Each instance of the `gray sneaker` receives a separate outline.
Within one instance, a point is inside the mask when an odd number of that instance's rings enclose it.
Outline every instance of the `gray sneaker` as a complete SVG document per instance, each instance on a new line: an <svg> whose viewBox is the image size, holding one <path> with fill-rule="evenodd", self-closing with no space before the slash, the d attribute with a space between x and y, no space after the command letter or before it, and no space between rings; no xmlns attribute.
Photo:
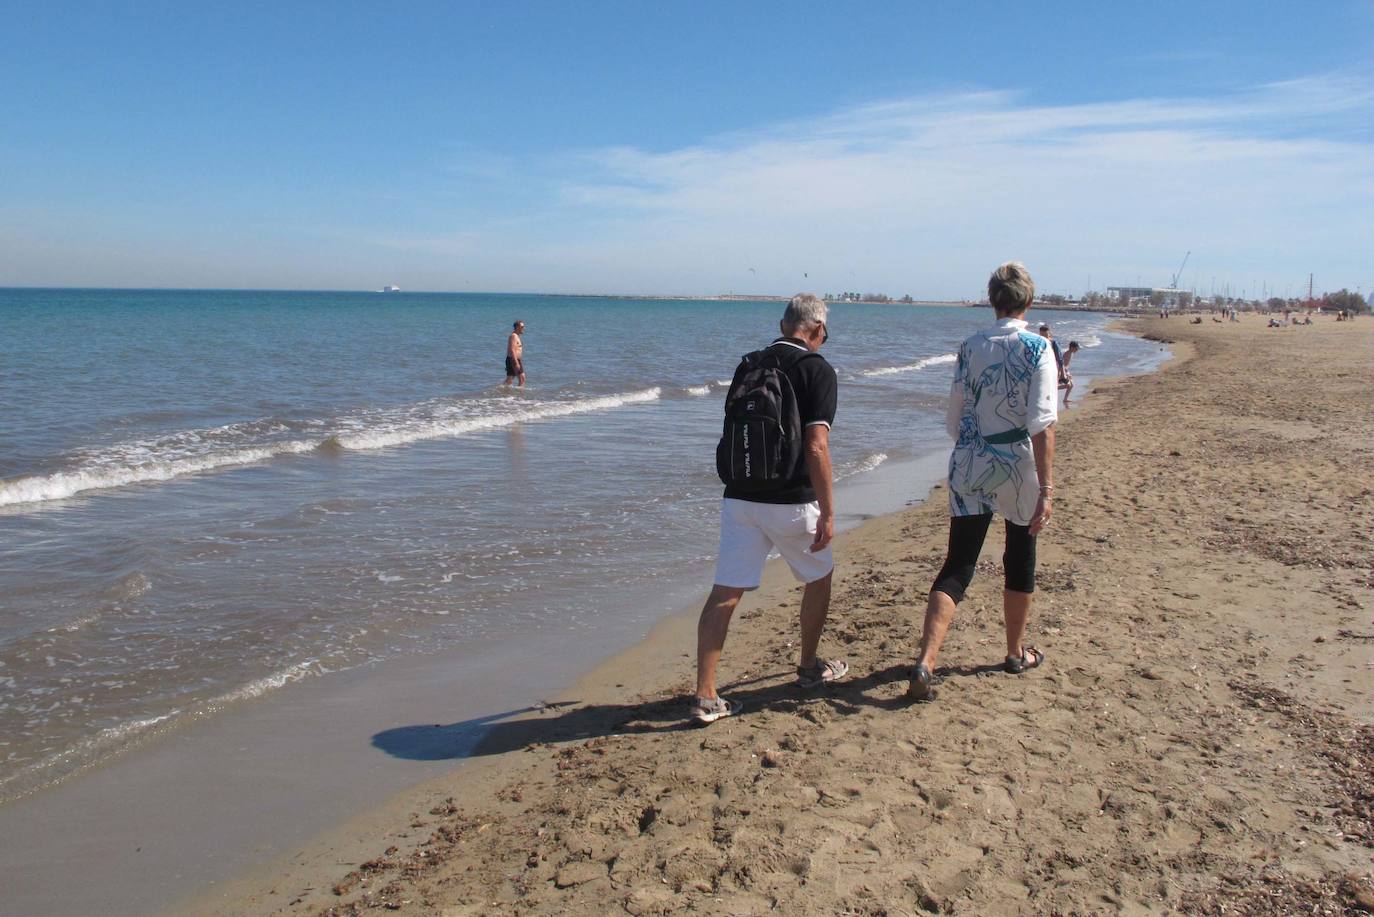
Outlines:
<svg viewBox="0 0 1374 917"><path fill-rule="evenodd" d="M694 701L691 710L691 718L698 725L707 725L719 719L740 713L743 708L743 703L719 697L709 699L697 697Z"/></svg>

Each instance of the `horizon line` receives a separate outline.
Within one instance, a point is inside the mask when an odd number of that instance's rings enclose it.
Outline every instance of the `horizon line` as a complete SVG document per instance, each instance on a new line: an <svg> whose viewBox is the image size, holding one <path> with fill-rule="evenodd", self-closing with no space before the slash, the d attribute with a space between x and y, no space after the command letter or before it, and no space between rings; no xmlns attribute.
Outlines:
<svg viewBox="0 0 1374 917"><path fill-rule="evenodd" d="M408 290L398 289L393 291L356 288L194 287L0 285L0 290L33 291L132 292L220 292L253 293L342 293L388 295L531 296L549 296L598 298L681 300L720 300L759 301L786 300L797 294L747 293L682 294L678 293L580 293L556 291ZM913 298L913 303L947 303L960 304L977 300L936 298L928 299ZM901 304L900 298L892 298L892 303Z"/></svg>

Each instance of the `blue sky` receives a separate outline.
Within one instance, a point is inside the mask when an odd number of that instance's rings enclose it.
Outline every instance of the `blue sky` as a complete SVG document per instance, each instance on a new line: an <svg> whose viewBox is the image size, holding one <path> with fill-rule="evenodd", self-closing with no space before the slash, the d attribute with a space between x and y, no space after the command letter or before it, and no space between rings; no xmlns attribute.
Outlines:
<svg viewBox="0 0 1374 917"><path fill-rule="evenodd" d="M1190 249L1185 285L1294 293L1312 270L1319 288L1374 286L1374 0L1260 4L1195 2L1142 4L726 3L0 3L5 39L0 85L0 285L160 286L367 289L394 282L407 289L667 293L879 291L937 297L975 296L990 267L1012 256L1027 261L1043 289L1074 293L1118 283L1164 284Z"/></svg>

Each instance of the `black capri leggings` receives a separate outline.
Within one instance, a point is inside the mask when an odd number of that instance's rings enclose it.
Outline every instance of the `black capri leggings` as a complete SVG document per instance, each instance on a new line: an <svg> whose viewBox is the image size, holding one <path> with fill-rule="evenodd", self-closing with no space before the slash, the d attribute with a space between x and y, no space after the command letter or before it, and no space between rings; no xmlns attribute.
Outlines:
<svg viewBox="0 0 1374 917"><path fill-rule="evenodd" d="M940 591L951 597L956 603L960 602L973 578L977 562L993 513L951 517L949 543L947 558L932 587L932 591ZM1003 557L1006 589L1031 594L1035 589L1036 537L1031 535L1028 527L1006 521L1006 547Z"/></svg>

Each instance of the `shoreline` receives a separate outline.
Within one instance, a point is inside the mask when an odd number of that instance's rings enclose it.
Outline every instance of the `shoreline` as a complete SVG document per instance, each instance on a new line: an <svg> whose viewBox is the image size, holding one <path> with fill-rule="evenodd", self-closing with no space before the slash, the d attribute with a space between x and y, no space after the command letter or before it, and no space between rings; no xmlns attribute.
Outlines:
<svg viewBox="0 0 1374 917"><path fill-rule="evenodd" d="M541 698L558 697L609 655L580 636L571 642L543 637L495 659L470 650L389 660L291 684L268 696L243 701L230 711L179 725L67 779L5 803L0 818L0 853L23 878L7 886L11 904L0 905L0 913L79 913L103 899L119 903L110 913L149 913L200 897L245 875L257 875L297 848L408 791L447 774L481 734L485 720L500 720L535 710ZM922 474L930 456L885 461L879 468L837 483L846 498L840 524L853 527L871 514L896 509L886 478L893 472ZM456 752L435 755L407 744L406 722L446 724L445 743ZM326 773L310 781L302 805L300 780L288 775L314 758L329 762ZM676 587L658 594L669 617L698 590ZM80 862L89 881L54 897L70 867ZM175 881L151 882L143 871L158 861L179 873ZM644 638L637 622L611 646L612 655ZM499 689L511 667L524 673L517 696ZM62 825L77 815L89 825L78 842ZM189 857L182 850L214 852L215 856ZM217 825L213 842L200 840ZM378 749L400 760L379 759ZM398 748L387 735L400 735Z"/></svg>
<svg viewBox="0 0 1374 917"><path fill-rule="evenodd" d="M401 842L412 837L408 831L397 832L397 826L435 808L446 809L455 797L454 784L462 784L461 798L497 796L497 787L523 762L503 760L527 741L531 750L567 744L587 737L576 735L543 736L550 719L566 708L653 701L663 693L661 684L665 661L672 658L675 670L685 665L683 649L693 647L700 601L680 606L656 622L645 635L627 647L606 656L540 704L516 711L500 722L505 734L494 740L484 737L469 753L453 756L449 771L402 791L380 805L360 813L314 838L298 852L224 883L217 891L192 896L159 913L169 915L256 914L263 905L278 906L276 889L295 881L314 886L321 872L351 858L359 864L375 856L376 838L382 835ZM760 587L746 595L736 621L757 615L745 606L775 601L793 604L799 589L780 557L767 562ZM837 556L853 540L890 526L906 509L863 518L855 527L841 530L834 538ZM926 503L940 488L931 486L925 496L912 499L907 506ZM326 888L327 896L313 902L314 907L331 903L334 895Z"/></svg>
<svg viewBox="0 0 1374 917"><path fill-rule="evenodd" d="M287 886L294 878L306 884L314 884L320 871L350 858L361 863L376 854L367 846L380 834L390 835L399 823L416 820L409 816L448 806L455 782L463 785L463 799L493 794L495 785L508 776L510 744L575 741L576 737L553 739L536 738L558 711L574 706L616 706L633 697L646 702L660 695L666 659L680 667L693 643L699 604L699 596L664 616L634 643L603 658L550 696L546 703L513 712L496 727L502 735L492 740L479 740L473 753L454 756L447 772L399 792L388 801L359 813L321 834L292 855L251 870L209 892L192 896L165 910L167 914L255 913L269 902L261 899L264 886ZM883 466L840 485L844 499L836 542L838 559L854 540L886 539L904 524L904 515L935 503L943 514L943 478L948 459L947 445L930 453ZM761 588L745 597L737 622L759 614L751 606L775 603L794 605L798 588L780 558L767 563ZM1090 397L1092 388L1162 371L1188 357L1186 344L1165 358L1152 370L1090 379L1080 390L1072 411L1060 414L1067 421L1093 413L1100 398ZM906 493L905 507L891 508L893 491ZM1107 330L1136 334L1113 323ZM727 670L731 654L729 646L722 672ZM897 485L893 474L910 478ZM331 892L322 900L326 905L335 899ZM235 900L252 901L238 909ZM873 509L883 502L889 508Z"/></svg>
<svg viewBox="0 0 1374 917"><path fill-rule="evenodd" d="M475 748L453 757L449 771L401 791L388 800L320 834L292 855L262 866L221 885L216 891L194 895L158 913L166 915L190 915L257 914L263 906L279 907L276 889L295 881L314 886L321 872L350 859L359 864L375 856L376 837L385 836L400 842L411 838L411 833L396 827L434 809L446 809L456 797L454 785L462 785L461 798L497 796L499 784L509 779L512 767L519 768L523 762L503 760L527 742L530 750L555 747L590 737L577 735L543 736L549 721L565 708L652 702L662 696L662 673L669 658L675 670L695 661L681 650L694 646L699 600L671 610L634 643L601 659L540 704L515 711L499 722L504 734L479 740ZM760 587L746 595L736 619L738 623L758 615L749 606L776 602L795 605L799 588L781 558L773 557L766 564ZM923 506L941 492L938 482L906 502L908 507L857 519L854 513L844 513L857 524L839 531L834 540L837 559L851 541L888 532L910 508ZM329 905L335 897L329 889L313 906ZM941 451L937 462L943 469L948 457ZM726 672L731 646L721 669ZM924 464L919 458L908 464Z"/></svg>
<svg viewBox="0 0 1374 917"><path fill-rule="evenodd" d="M208 288L158 287L104 287L0 286L0 291L75 292L139 292L162 293L195 292L338 294L401 296L469 296L540 297L650 301L719 302L787 302L793 294L748 294L722 293L698 295L680 294L582 293L555 292L456 290L407 290L339 289ZM956 306L988 306L985 302L972 302L965 300L917 299L907 302L896 299L882 300L828 300L829 304ZM1111 314L1120 310L1082 308L1038 302L1034 305L1042 310L1083 311Z"/></svg>
<svg viewBox="0 0 1374 917"><path fill-rule="evenodd" d="M452 767L452 760L416 755L416 748L379 747L375 739L407 724L448 723L447 740L458 749L475 742L485 717L499 719L564 689L605 657L640 638L657 618L697 601L710 567L694 548L659 547L681 558L674 570L596 593L583 593L565 604L578 618L575 625L478 635L428 654L399 654L374 663L292 681L270 673L264 692L218 692L219 700L168 723L157 723L81 768L73 780L56 780L0 807L0 852L19 878L8 887L11 906L28 915L80 912L102 904L111 915L145 913L188 895L199 894L309 842L310 838ZM945 471L944 439L923 423L915 428L892 427L885 435L892 445L865 454L864 468L881 453L888 456L877 468L838 482L841 527L900 508L929 484ZM1102 362L1123 372L1153 363L1154 349L1112 334L1122 352ZM233 478L209 476L203 486L213 490L233 487ZM713 519L702 518L695 531L714 540ZM537 428L556 444L562 424ZM161 866L165 879L150 882L149 863ZM177 506L172 487L151 491ZM424 446L406 454L422 468ZM86 826L79 835L67 826L76 817ZM72 869L80 869L87 881L69 883ZM366 462L350 466L367 481ZM268 466L245 476L276 475ZM577 434L569 428L560 437L571 443ZM634 574L621 554L623 573ZM937 367L937 387L947 385ZM430 457L447 451L436 444Z"/></svg>
<svg viewBox="0 0 1374 917"><path fill-rule="evenodd" d="M1065 490L1046 544L1029 638L1050 650L1044 672L1014 680L971 665L1001 657L995 535L941 661L950 681L937 704L906 707L899 698L919 627L920 598L942 550L944 508L937 499L869 522L840 538L836 598L822 650L847 655L856 674L828 692L800 697L787 683L795 631L795 589L776 568L740 610L722 666L722 688L747 701L746 715L700 730L679 730L681 691L690 684L692 608L661 622L647 640L603 664L542 710L493 728L463 765L304 848L286 862L182 906L177 913L359 913L383 907L409 913L559 912L622 906L632 914L697 909L831 913L843 903L1017 913L1032 910L1215 910L1225 906L1260 914L1346 903L1366 893L1374 864L1369 752L1374 749L1373 648L1368 644L1370 492L1343 471L1367 436L1370 407L1357 394L1372 336L1363 324L1274 336L1251 324L1211 327L1136 320L1131 328L1179 347L1159 372L1092 383L1092 398L1065 423L1057 469ZM1247 356L1257 346L1294 350L1296 367L1322 366L1322 381L1293 394L1294 379L1273 380ZM1274 524L1301 517L1299 530Z"/></svg>

